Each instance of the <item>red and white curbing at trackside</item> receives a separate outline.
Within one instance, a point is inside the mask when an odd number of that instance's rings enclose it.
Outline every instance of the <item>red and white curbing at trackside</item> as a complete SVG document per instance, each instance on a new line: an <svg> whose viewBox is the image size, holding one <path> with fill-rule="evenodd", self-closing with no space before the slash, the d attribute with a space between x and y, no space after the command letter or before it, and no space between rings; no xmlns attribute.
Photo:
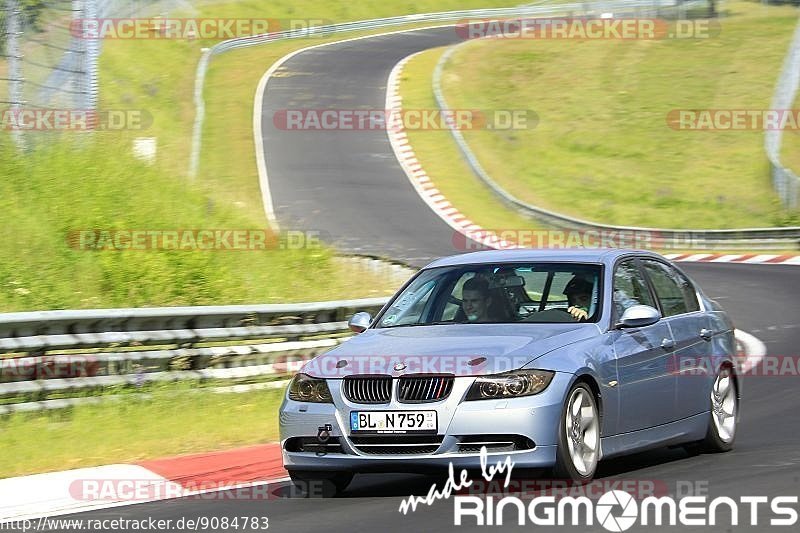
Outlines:
<svg viewBox="0 0 800 533"><path fill-rule="evenodd" d="M775 264L796 265L800 266L800 255L784 254L756 254L752 253L740 254L699 253L697 254L664 254L667 258L674 261L687 262L737 263L756 264Z"/></svg>
<svg viewBox="0 0 800 533"><path fill-rule="evenodd" d="M409 143L402 121L402 98L399 93L400 76L406 63L421 52L403 58L392 70L387 83L386 106L387 114L392 117L397 117L394 123L387 126L387 134L397 159L415 189L423 201L452 228L467 238L485 246L498 249L518 248L514 242L500 238L494 232L482 228L470 220L451 204L436 187L423 168ZM695 254L667 254L666 257L674 261L689 262L727 262L731 263L800 265L800 255L785 254L781 255L745 253L741 254L699 253Z"/></svg>
<svg viewBox="0 0 800 533"><path fill-rule="evenodd" d="M402 99L399 93L400 75L405 64L419 52L403 59L392 69L387 83L386 106L387 115L395 118L394 122L386 125L387 134L398 161L404 170L414 188L425 203L454 230L465 235L469 232L469 239L476 241L485 246L501 249L518 247L513 242L501 239L493 232L484 230L459 212L435 187L417 159L410 145L403 127L402 118Z"/></svg>
<svg viewBox="0 0 800 533"><path fill-rule="evenodd" d="M246 498L264 500L275 497L269 492L288 481L288 474L283 468L279 444L272 443L225 451L174 457L140 462L136 464L116 464L10 478L0 480L0 524L25 520L36 520L42 518L176 498L196 496L201 500Z"/></svg>

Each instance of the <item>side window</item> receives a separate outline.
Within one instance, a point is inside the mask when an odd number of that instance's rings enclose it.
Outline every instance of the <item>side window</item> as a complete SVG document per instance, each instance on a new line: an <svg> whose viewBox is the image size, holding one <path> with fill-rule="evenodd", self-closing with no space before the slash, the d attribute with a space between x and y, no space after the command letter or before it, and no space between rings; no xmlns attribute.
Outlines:
<svg viewBox="0 0 800 533"><path fill-rule="evenodd" d="M675 269L669 268L669 270L675 274L676 278L680 285L684 296L684 300L686 303L688 311L691 312L700 311L700 306L697 297L697 293L694 286L692 284L687 278Z"/></svg>
<svg viewBox="0 0 800 533"><path fill-rule="evenodd" d="M613 287L613 295L614 309L616 320L620 317L626 309L634 305L645 305L657 307L650 293L647 285L642 275L633 260L622 261L617 267L614 274Z"/></svg>
<svg viewBox="0 0 800 533"><path fill-rule="evenodd" d="M699 310L699 307L694 289L689 281L672 268L660 262L649 260L643 260L644 267L654 286L655 290L663 309L665 316L671 316Z"/></svg>

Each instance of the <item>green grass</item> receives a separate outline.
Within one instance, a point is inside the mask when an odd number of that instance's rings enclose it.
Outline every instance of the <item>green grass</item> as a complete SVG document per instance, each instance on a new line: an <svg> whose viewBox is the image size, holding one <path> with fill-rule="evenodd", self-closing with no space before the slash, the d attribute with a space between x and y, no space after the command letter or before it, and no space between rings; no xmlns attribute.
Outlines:
<svg viewBox="0 0 800 533"><path fill-rule="evenodd" d="M128 154L129 147L113 136L100 133L78 145L65 141L22 155L0 143L0 211L5 234L0 249L0 311L13 311L70 308L87 308L256 303L346 298L385 294L394 288L386 280L363 274L359 276L337 264L330 249L318 247L248 251L89 251L70 248L66 239L70 231L85 229L256 229L265 227L263 220L234 206L214 201L208 191L141 163Z"/></svg>
<svg viewBox="0 0 800 533"><path fill-rule="evenodd" d="M666 114L673 108L768 108L775 82L797 20L797 10L786 7L768 7L751 3L729 2L733 16L721 20L721 35L707 40L622 41L545 41L529 40L477 41L462 46L446 66L442 83L451 107L477 109L534 109L541 119L536 129L512 131L470 131L464 136L489 174L515 196L532 204L601 223L684 228L698 227L715 228L798 224L800 214L783 210L771 187L761 131L707 132L675 131L666 126ZM414 132L410 141L432 179L465 215L490 228L531 227L532 223L506 218L513 215L484 200L492 194L475 183L460 158L439 132ZM408 65L402 90L405 107L431 106L431 72L440 51L432 51L417 57Z"/></svg>
<svg viewBox="0 0 800 533"><path fill-rule="evenodd" d="M221 450L278 440L277 411L282 399L282 390L267 390L238 393L215 394L205 391L197 393L184 383L159 386L147 396L120 398L94 405L83 405L61 410L30 413L17 413L0 418L0 447L14 453L4 453L0 459L0 478L114 463L125 463L189 453Z"/></svg>

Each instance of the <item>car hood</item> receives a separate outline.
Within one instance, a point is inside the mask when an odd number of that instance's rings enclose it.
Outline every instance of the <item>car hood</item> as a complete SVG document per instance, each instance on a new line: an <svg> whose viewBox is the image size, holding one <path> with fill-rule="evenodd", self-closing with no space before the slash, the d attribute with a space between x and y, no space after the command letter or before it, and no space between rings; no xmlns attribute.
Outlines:
<svg viewBox="0 0 800 533"><path fill-rule="evenodd" d="M359 374L399 375L424 373L430 374L481 375L496 373L521 368L531 361L557 348L595 336L600 332L595 324L460 324L370 329L349 339L334 349L307 362L300 371L316 377L333 378Z"/></svg>

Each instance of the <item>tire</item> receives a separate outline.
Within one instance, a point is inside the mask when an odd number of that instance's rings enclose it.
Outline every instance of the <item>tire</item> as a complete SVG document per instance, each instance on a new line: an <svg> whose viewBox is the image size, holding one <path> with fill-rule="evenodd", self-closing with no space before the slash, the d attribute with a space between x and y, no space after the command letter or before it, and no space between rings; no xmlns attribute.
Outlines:
<svg viewBox="0 0 800 533"><path fill-rule="evenodd" d="M703 451L711 453L729 452L733 447L736 435L736 430L738 425L739 405L738 391L733 371L730 367L722 367L714 380L710 394L710 402L711 410L706 437L702 442Z"/></svg>
<svg viewBox="0 0 800 533"><path fill-rule="evenodd" d="M297 495L306 498L329 498L334 497L344 491L353 479L354 474L349 472L308 471L290 470L289 475L293 484L298 491Z"/></svg>
<svg viewBox="0 0 800 533"><path fill-rule="evenodd" d="M557 479L566 479L581 483L587 483L591 481L595 474L600 455L600 417L596 399L593 393L585 383L577 383L572 387L567 395L559 422L556 461L553 472Z"/></svg>

